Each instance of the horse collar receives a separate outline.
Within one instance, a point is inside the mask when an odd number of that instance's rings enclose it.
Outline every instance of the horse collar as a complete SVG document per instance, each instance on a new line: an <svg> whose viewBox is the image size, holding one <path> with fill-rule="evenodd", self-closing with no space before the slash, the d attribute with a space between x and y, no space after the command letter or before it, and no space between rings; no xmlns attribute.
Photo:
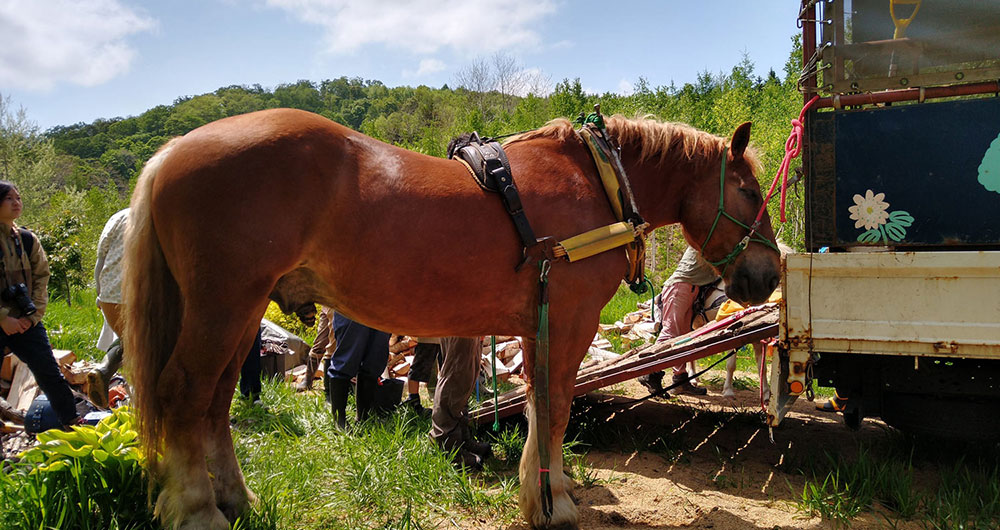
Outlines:
<svg viewBox="0 0 1000 530"><path fill-rule="evenodd" d="M596 121L587 121L578 131L594 162L607 197L618 222L627 224L632 238L618 245L625 245L629 264L626 280L634 292L645 292L645 273L644 269L645 253L644 231L648 226L639 213L631 187L617 150L613 147L603 124L603 118ZM611 225L608 229L616 230L616 225Z"/></svg>

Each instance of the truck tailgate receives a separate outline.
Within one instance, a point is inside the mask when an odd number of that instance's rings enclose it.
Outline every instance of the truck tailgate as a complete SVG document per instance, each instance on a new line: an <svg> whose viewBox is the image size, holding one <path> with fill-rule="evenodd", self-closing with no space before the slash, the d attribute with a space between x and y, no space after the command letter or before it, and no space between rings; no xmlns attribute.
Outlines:
<svg viewBox="0 0 1000 530"><path fill-rule="evenodd" d="M1000 251L950 251L946 252L865 252L792 254L785 259L782 279L784 302L781 308L779 338L793 351L887 354L918 356L985 358L1000 359Z"/></svg>

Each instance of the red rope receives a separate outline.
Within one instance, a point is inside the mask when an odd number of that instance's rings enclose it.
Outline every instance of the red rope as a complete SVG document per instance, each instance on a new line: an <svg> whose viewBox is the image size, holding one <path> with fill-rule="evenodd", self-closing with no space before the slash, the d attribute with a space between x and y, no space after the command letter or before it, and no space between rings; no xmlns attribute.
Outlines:
<svg viewBox="0 0 1000 530"><path fill-rule="evenodd" d="M792 160L800 155L801 147L801 140L803 132L803 121L808 110L819 100L819 96L814 96L802 109L798 119L791 119L792 130L785 144L785 155L766 196L764 202L755 222L759 222L774 191L779 179L782 183L781 192L780 221L785 222L786 197L789 167Z"/></svg>

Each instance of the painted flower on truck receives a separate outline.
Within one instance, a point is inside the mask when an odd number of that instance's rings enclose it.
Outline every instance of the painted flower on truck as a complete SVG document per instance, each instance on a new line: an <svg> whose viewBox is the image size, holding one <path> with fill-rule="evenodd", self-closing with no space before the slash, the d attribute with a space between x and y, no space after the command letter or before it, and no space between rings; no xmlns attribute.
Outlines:
<svg viewBox="0 0 1000 530"><path fill-rule="evenodd" d="M864 197L858 194L853 195L855 205L848 208L851 213L850 219L855 220L855 228L859 228L874 229L885 222L888 218L887 208L890 204L884 201L885 195L884 193L873 194L872 190L867 190Z"/></svg>
<svg viewBox="0 0 1000 530"><path fill-rule="evenodd" d="M889 203L885 201L885 193L875 193L869 189L864 196L856 193L853 197L855 204L849 207L850 219L855 221L855 228L863 228L867 230L858 236L857 241L865 243L872 243L881 241L888 245L889 240L900 242L906 237L906 228L912 225L914 218L907 212L901 210L888 212Z"/></svg>
<svg viewBox="0 0 1000 530"><path fill-rule="evenodd" d="M988 190L1000 193L1000 135L998 135L987 150L978 169L978 181Z"/></svg>

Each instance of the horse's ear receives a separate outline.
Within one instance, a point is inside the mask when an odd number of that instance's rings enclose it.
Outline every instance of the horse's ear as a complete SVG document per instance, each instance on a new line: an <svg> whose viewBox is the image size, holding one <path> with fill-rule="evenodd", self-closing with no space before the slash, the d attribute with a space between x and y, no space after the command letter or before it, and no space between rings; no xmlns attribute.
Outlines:
<svg viewBox="0 0 1000 530"><path fill-rule="evenodd" d="M731 155L734 160L741 159L749 143L750 133L752 122L745 122L737 128L733 135L730 147Z"/></svg>

